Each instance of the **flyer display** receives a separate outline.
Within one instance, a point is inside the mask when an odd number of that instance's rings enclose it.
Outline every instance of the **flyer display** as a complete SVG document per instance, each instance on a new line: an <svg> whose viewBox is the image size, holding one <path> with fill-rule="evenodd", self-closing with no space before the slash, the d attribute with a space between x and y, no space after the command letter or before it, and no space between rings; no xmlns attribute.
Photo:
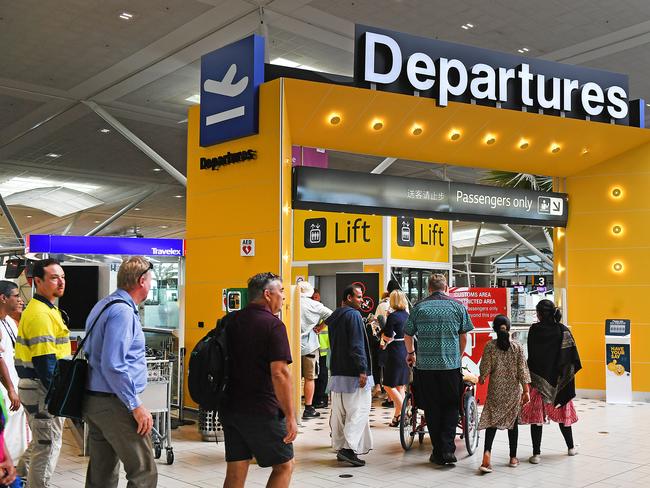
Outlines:
<svg viewBox="0 0 650 488"><path fill-rule="evenodd" d="M632 403L632 386L631 371L630 320L624 319L608 319L606 322L606 347L606 399L608 403Z"/></svg>

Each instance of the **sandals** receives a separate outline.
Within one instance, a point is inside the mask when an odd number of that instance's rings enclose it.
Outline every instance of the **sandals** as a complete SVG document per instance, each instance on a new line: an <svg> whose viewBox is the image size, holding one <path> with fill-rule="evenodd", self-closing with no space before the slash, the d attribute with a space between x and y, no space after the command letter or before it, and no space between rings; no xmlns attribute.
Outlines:
<svg viewBox="0 0 650 488"><path fill-rule="evenodd" d="M391 427L398 427L400 423L401 417L401 415L396 415L398 416L394 416L392 420L388 425Z"/></svg>
<svg viewBox="0 0 650 488"><path fill-rule="evenodd" d="M493 470L491 464L486 464L488 465L482 465L479 467L479 471L483 473L491 473Z"/></svg>

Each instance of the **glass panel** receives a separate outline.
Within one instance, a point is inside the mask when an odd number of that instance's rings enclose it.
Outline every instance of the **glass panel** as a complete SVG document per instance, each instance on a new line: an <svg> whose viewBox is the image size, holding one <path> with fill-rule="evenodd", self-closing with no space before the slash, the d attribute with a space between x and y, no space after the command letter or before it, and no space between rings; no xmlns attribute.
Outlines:
<svg viewBox="0 0 650 488"><path fill-rule="evenodd" d="M179 301L178 280L179 262L159 262L154 264L154 268L155 278L152 282L152 287L144 304L144 326L150 328L161 328L174 329L178 328L179 322Z"/></svg>

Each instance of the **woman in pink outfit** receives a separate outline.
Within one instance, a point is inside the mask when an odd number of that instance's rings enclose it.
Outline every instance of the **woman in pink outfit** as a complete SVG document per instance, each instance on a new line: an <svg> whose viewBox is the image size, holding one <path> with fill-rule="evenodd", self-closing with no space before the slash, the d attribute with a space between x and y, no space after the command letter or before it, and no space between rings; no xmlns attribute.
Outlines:
<svg viewBox="0 0 650 488"><path fill-rule="evenodd" d="M575 374L582 368L574 339L568 327L561 323L561 313L550 300L541 300L536 307L539 322L532 325L528 335L528 365L531 377L531 388L530 401L522 409L520 420L522 424L530 424L533 447L533 454L528 460L533 464L538 464L541 460L542 425L549 420L558 423L567 446L569 456L574 456L577 452L574 445L571 425L578 420L572 400L575 396Z"/></svg>

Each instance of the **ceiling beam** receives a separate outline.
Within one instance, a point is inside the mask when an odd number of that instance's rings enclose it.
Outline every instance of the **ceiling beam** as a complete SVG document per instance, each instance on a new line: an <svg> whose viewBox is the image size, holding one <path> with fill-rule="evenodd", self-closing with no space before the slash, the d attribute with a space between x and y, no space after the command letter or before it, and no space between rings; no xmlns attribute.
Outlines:
<svg viewBox="0 0 650 488"><path fill-rule="evenodd" d="M397 160L397 158L393 158L387 157L389 158L386 158L369 173L373 174L381 174Z"/></svg>
<svg viewBox="0 0 650 488"><path fill-rule="evenodd" d="M187 178L142 140L138 137L130 130L101 107L93 102L84 101L82 102L108 123L125 138L144 153L148 157L175 179L185 187L187 186Z"/></svg>

